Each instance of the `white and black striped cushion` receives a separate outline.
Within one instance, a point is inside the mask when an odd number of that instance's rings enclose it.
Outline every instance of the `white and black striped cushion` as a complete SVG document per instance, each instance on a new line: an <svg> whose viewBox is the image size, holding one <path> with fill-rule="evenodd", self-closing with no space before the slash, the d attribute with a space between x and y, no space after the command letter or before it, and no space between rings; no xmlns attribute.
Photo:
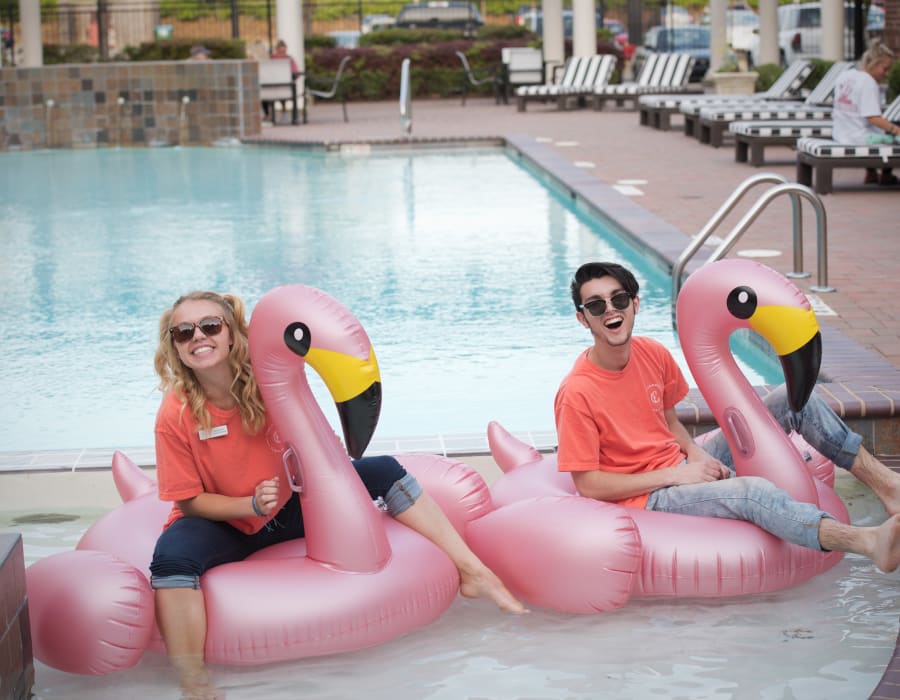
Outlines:
<svg viewBox="0 0 900 700"><path fill-rule="evenodd" d="M737 121L729 124L729 132L746 136L771 137L820 137L829 138L832 133L833 125L831 121L764 121L760 122L750 121Z"/></svg>
<svg viewBox="0 0 900 700"><path fill-rule="evenodd" d="M797 143L797 150L821 158L841 158L852 157L891 158L900 157L900 144L889 145L885 144L864 145L840 144L831 140L812 138L800 138Z"/></svg>
<svg viewBox="0 0 900 700"><path fill-rule="evenodd" d="M608 81L615 67L616 57L610 53L585 57L576 57L570 58L566 65L563 76L559 84L521 86L516 89L517 96L534 97L545 97L571 95L589 94L596 85L603 85Z"/></svg>
<svg viewBox="0 0 900 700"><path fill-rule="evenodd" d="M738 105L723 105L701 108L698 113L701 120L715 121L782 120L817 119L822 120L830 118L831 112L831 107L799 105L795 103L764 103L742 108Z"/></svg>

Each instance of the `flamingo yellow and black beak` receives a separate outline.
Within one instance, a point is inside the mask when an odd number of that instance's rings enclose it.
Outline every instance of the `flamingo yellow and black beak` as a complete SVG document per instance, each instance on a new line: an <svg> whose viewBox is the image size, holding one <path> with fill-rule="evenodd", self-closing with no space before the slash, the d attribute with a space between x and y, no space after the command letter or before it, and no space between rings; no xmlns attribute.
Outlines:
<svg viewBox="0 0 900 700"><path fill-rule="evenodd" d="M782 364L789 404L794 411L799 411L807 402L815 386L821 365L822 347L821 333L813 309L782 305L756 305L756 294L750 288L743 288L744 295L732 295L729 300L729 308L735 315L746 319L751 327L771 344ZM738 298L742 300L743 309L739 310L732 305Z"/></svg>
<svg viewBox="0 0 900 700"><path fill-rule="evenodd" d="M319 374L335 402L341 422L346 449L351 458L361 458L373 435L379 419L382 397L380 372L373 348L370 345L368 356L364 358L336 351L309 346L310 335L307 328L306 333L295 333L290 327L285 333L285 341L293 351L304 357L306 362Z"/></svg>

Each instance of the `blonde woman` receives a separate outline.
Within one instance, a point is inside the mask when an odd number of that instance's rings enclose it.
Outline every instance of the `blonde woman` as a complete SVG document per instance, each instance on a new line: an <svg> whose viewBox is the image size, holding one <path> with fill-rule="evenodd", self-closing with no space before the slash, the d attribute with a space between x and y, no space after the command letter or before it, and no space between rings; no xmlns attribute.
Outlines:
<svg viewBox="0 0 900 700"><path fill-rule="evenodd" d="M270 422L251 368L244 305L238 297L210 292L193 292L177 300L160 318L159 343L154 362L164 394L155 425L159 498L174 502L170 516L158 540L150 568L158 624L171 663L176 668L185 700L212 700L223 696L211 683L203 661L207 625L201 574L215 566L243 559L264 547L305 535L299 498L278 475L281 471L281 445ZM373 499L381 497L395 519L427 537L448 554L460 573L460 592L467 597L486 597L508 612L523 612L523 606L467 546L438 506L394 457L370 457L352 462Z"/></svg>
<svg viewBox="0 0 900 700"><path fill-rule="evenodd" d="M845 71L836 81L833 113L833 140L843 144L864 144L885 142L885 137L900 136L900 126L889 121L883 117L879 84L884 82L893 64L895 56L893 51L878 40L874 40L860 60L859 67ZM875 168L866 170L864 184L897 185L898 179L889 168L883 169L880 176Z"/></svg>

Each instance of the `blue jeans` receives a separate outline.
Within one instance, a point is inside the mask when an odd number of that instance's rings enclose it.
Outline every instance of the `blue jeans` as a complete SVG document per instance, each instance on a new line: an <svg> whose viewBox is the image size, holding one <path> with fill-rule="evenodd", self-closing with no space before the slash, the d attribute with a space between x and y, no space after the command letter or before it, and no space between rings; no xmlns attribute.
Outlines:
<svg viewBox="0 0 900 700"><path fill-rule="evenodd" d="M665 487L651 493L646 506L647 510L743 520L754 523L782 540L822 552L818 537L818 529L822 517L833 517L814 505L795 501L786 492L761 477L735 477L713 482ZM851 431L824 401L813 395L801 412L795 414L789 408L783 386L765 399L767 407L785 431L795 430L813 447L839 467L850 470L861 443L861 436ZM734 471L734 462L724 435L719 430L703 444L704 449Z"/></svg>
<svg viewBox="0 0 900 700"><path fill-rule="evenodd" d="M158 538L150 567L152 588L199 588L199 577L210 568L223 564L242 560L251 554L265 547L304 536L304 527L299 496L294 493L281 510L266 525L254 534L245 534L226 522L209 520L201 517L182 517L171 524ZM403 468L395 458L388 456L354 459L353 464L372 498L383 500L386 510L394 517L414 504L423 491L416 479Z"/></svg>

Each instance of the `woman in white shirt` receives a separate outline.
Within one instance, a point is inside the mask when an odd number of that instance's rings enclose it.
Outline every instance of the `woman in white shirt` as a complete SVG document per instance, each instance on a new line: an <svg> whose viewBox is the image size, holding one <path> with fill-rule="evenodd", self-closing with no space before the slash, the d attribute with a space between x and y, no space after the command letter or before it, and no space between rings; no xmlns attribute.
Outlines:
<svg viewBox="0 0 900 700"><path fill-rule="evenodd" d="M894 52L878 40L874 40L862 57L858 68L845 71L836 82L834 105L832 113L833 125L833 140L843 144L885 143L885 136L894 137L900 135L900 127L883 117L879 84L885 80L894 60ZM876 169L867 169L864 183L871 184L893 185L898 183L898 178L892 174L889 167L882 171L880 178Z"/></svg>

